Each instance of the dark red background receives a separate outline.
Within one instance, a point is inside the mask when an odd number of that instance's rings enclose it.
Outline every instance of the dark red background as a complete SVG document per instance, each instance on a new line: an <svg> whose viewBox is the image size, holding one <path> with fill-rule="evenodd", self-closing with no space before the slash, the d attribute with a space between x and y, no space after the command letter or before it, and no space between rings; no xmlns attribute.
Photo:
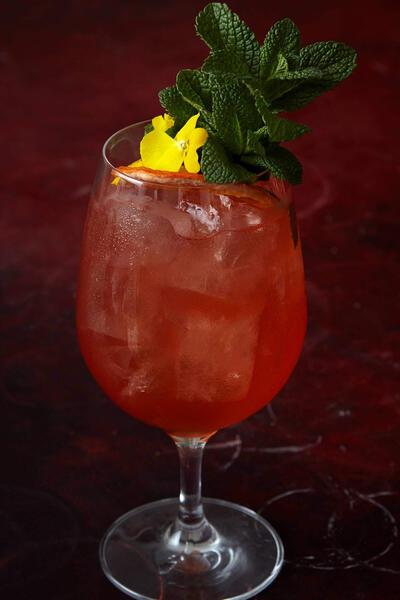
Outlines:
<svg viewBox="0 0 400 600"><path fill-rule="evenodd" d="M0 62L2 75L0 115L2 122L1 162L3 311L2 378L0 528L0 596L4 599L50 598L56 600L121 598L121 594L105 580L97 560L98 540L109 522L135 505L177 494L177 460L173 446L163 433L136 422L114 406L92 380L80 356L74 328L74 306L79 246L88 195L104 140L118 128L159 113L157 90L173 82L178 69L199 66L207 51L193 31L194 18L204 2L122 1L38 2L4 2L1 14ZM302 232L310 317L304 352L291 379L270 406L243 423L215 435L205 453L204 494L242 503L262 512L281 531L288 557L280 578L258 598L274 600L396 600L400 589L398 465L399 415L399 207L399 14L397 1L379 0L248 2L230 2L262 39L271 22L290 15L300 27L304 43L325 39L345 41L359 51L359 66L354 75L337 89L295 115L315 130L294 144L305 169L304 184L295 191Z"/></svg>

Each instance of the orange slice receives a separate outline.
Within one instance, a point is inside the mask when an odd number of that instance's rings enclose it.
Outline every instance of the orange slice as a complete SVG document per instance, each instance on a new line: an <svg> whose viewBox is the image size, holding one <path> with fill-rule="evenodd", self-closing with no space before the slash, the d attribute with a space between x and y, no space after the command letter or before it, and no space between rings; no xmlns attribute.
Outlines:
<svg viewBox="0 0 400 600"><path fill-rule="evenodd" d="M198 173L190 173L184 170L177 172L163 171L155 170L141 166L121 166L116 170L112 171L112 175L128 181L130 178L148 183L176 186L180 184L194 186L203 186L213 190L219 194L224 194L238 198L254 200L258 203L275 205L278 199L286 209L291 202L291 185L284 181L271 176L268 181L258 181L252 184L240 183L231 184L229 183L220 184L205 182L203 175Z"/></svg>

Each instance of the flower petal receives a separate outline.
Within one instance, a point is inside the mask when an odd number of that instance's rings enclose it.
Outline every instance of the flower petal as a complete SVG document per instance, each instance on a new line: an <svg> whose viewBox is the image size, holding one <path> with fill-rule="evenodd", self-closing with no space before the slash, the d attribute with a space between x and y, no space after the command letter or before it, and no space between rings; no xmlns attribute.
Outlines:
<svg viewBox="0 0 400 600"><path fill-rule="evenodd" d="M166 130L175 125L175 121L172 116L167 113L164 113L163 117L166 124Z"/></svg>
<svg viewBox="0 0 400 600"><path fill-rule="evenodd" d="M189 147L187 151L185 154L184 159L184 163L186 170L190 173L198 173L200 170L200 164L198 160L197 150L190 148Z"/></svg>
<svg viewBox="0 0 400 600"><path fill-rule="evenodd" d="M178 171L183 161L183 151L174 139L164 132L154 130L143 137L140 146L140 152L143 166L153 169L174 171Z"/></svg>
<svg viewBox="0 0 400 600"><path fill-rule="evenodd" d="M188 142L191 148L197 149L204 145L207 139L208 135L207 131L203 128L195 128L190 134Z"/></svg>
<svg viewBox="0 0 400 600"><path fill-rule="evenodd" d="M175 140L180 141L187 141L192 131L195 129L200 113L196 113L198 114L192 116L186 123L178 132L175 137Z"/></svg>
<svg viewBox="0 0 400 600"><path fill-rule="evenodd" d="M185 153L184 162L186 170L191 173L196 173L200 171L200 165L198 160L197 149L203 146L208 136L208 134L206 130L202 128L196 128L190 133L187 145L187 149Z"/></svg>
<svg viewBox="0 0 400 600"><path fill-rule="evenodd" d="M154 130L161 131L165 131L174 125L174 120L169 114L165 113L164 113L164 115L160 115L153 118L152 120L152 124L154 128Z"/></svg>
<svg viewBox="0 0 400 600"><path fill-rule="evenodd" d="M178 172L183 162L184 154L183 150L177 145L174 145L166 152L162 155L156 164L155 169L163 171L167 171Z"/></svg>

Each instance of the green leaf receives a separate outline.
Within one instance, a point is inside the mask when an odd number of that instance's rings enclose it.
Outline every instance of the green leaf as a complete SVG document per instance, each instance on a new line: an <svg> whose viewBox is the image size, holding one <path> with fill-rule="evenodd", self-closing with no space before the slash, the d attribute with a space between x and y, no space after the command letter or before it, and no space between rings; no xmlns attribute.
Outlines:
<svg viewBox="0 0 400 600"><path fill-rule="evenodd" d="M214 83L212 91L214 121L217 135L227 149L234 154L242 154L244 143L244 133L240 124L234 97L230 93L238 87L230 86Z"/></svg>
<svg viewBox="0 0 400 600"><path fill-rule="evenodd" d="M244 62L248 67L250 73L258 76L260 47L254 34L244 22L223 3L210 3L199 14L196 19L196 30L199 35L211 49L214 52L224 50L236 56Z"/></svg>
<svg viewBox="0 0 400 600"><path fill-rule="evenodd" d="M202 67L202 71L225 76L235 80L252 79L253 76L250 74L248 66L243 59L242 59L228 51L224 50L221 50L211 54L205 61Z"/></svg>
<svg viewBox="0 0 400 600"><path fill-rule="evenodd" d="M314 99L338 85L337 83L330 80L324 81L302 82L296 88L278 98L273 101L270 106L270 110L274 112L291 111L301 108L309 103Z"/></svg>
<svg viewBox="0 0 400 600"><path fill-rule="evenodd" d="M247 140L246 153L240 157L241 163L247 167L255 170L259 176L262 171L267 170L274 176L285 180L294 185L300 183L302 178L302 168L300 163L291 152L275 143L271 143L264 140L261 142L263 132L261 128L258 132L249 132Z"/></svg>
<svg viewBox="0 0 400 600"><path fill-rule="evenodd" d="M200 70L181 70L177 76L177 88L184 100L192 105L196 110L196 112L200 111L212 128L214 123L212 113L212 96L210 80L210 76Z"/></svg>
<svg viewBox="0 0 400 600"><path fill-rule="evenodd" d="M245 152L240 158L241 162L247 167L254 169L258 174L268 168L265 159L266 153L265 149L268 145L268 139L263 139L265 136L268 138L268 134L265 127L261 127L257 132L249 131L247 133ZM260 143L262 139L263 143Z"/></svg>
<svg viewBox="0 0 400 600"><path fill-rule="evenodd" d="M282 69L282 60L280 56L287 58L294 54L297 54L301 45L301 41L299 32L295 24L287 18L275 23L269 31L262 46L260 56L260 74L262 78L269 78L274 76L274 73Z"/></svg>
<svg viewBox="0 0 400 600"><path fill-rule="evenodd" d="M334 81L338 83L350 75L356 65L356 51L343 43L329 41L327 42L318 42L305 47L300 51L299 64L300 70L315 67L322 71L322 78Z"/></svg>
<svg viewBox="0 0 400 600"><path fill-rule="evenodd" d="M164 89L159 92L160 103L165 109L175 120L175 126L179 128L183 126L190 117L194 115L197 111L192 105L185 101L179 92L176 86L172 86Z"/></svg>
<svg viewBox="0 0 400 600"><path fill-rule="evenodd" d="M245 85L239 82L229 82L216 76L211 76L212 102L212 109L215 128L215 132L228 151L234 154L241 154L244 150L247 132L248 130L257 129L262 126L262 120L257 110L253 96Z"/></svg>
<svg viewBox="0 0 400 600"><path fill-rule="evenodd" d="M264 157L258 154L247 154L241 156L241 163L247 168L254 170L258 174L265 170L267 168L266 163Z"/></svg>
<svg viewBox="0 0 400 600"><path fill-rule="evenodd" d="M271 89L275 94L269 109L275 112L296 110L304 106L323 93L332 89L344 79L349 76L356 65L356 54L354 50L342 43L332 42L318 42L301 49L299 57L298 70L277 76L286 81L297 81L299 85L295 85L290 89L285 90L286 82L279 92L285 92L279 97L276 93L277 87ZM264 88L264 92L267 97L270 90Z"/></svg>
<svg viewBox="0 0 400 600"><path fill-rule="evenodd" d="M256 131L248 131L246 141L245 154L256 154L265 157L265 145L268 145L269 142L266 127L263 127Z"/></svg>
<svg viewBox="0 0 400 600"><path fill-rule="evenodd" d="M202 150L201 163L201 170L207 182L218 183L227 183L250 182L255 181L256 175L241 165L234 162L229 154L224 147L214 136L210 135L207 140Z"/></svg>
<svg viewBox="0 0 400 600"><path fill-rule="evenodd" d="M254 97L246 85L240 82L227 82L225 79L218 76L211 76L211 80L213 103L213 112L215 108L215 100L217 93L223 98L217 105L220 109L220 102L224 102L226 107L225 110L226 114L230 110L236 112L241 126L242 131L249 130L255 130L262 126L262 120L257 110Z"/></svg>
<svg viewBox="0 0 400 600"><path fill-rule="evenodd" d="M261 81L259 88L264 98L270 106L273 102L273 101L278 98L296 88L300 85L301 81L296 80L270 79Z"/></svg>
<svg viewBox="0 0 400 600"><path fill-rule="evenodd" d="M284 76L288 71L288 62L286 58L280 53L278 53L274 71L274 77L284 77Z"/></svg>
<svg viewBox="0 0 400 600"><path fill-rule="evenodd" d="M274 176L278 178L283 179L294 185L301 183L302 177L302 166L294 155L285 148L278 145L274 146L270 146L266 151L265 162L267 167Z"/></svg>
<svg viewBox="0 0 400 600"><path fill-rule="evenodd" d="M313 79L322 78L324 75L322 70L312 66L301 69L292 71L278 72L274 75L277 79L284 80L301 80L305 81L306 80Z"/></svg>
<svg viewBox="0 0 400 600"><path fill-rule="evenodd" d="M282 110L290 110L285 108L277 108L273 101L283 96L292 98L292 93L299 89L303 84L311 82L315 87L319 85L322 80L322 71L314 67L309 67L302 70L290 71L275 73L274 78L262 81L260 85L260 89L264 98L267 102L273 112L279 112Z"/></svg>
<svg viewBox="0 0 400 600"><path fill-rule="evenodd" d="M267 170L274 176L285 180L294 185L300 183L302 178L302 168L300 163L291 152L275 143L270 143L267 141L260 141L263 132L261 128L258 132L249 132L248 135L246 149L247 153L240 157L242 164L257 171L258 176L262 171Z"/></svg>
<svg viewBox="0 0 400 600"><path fill-rule="evenodd" d="M279 117L272 113L267 104L259 92L255 97L256 106L266 126L268 132L269 138L271 142L281 142L294 140L309 131L311 131L310 127L298 123Z"/></svg>
<svg viewBox="0 0 400 600"><path fill-rule="evenodd" d="M298 54L290 54L290 55L286 57L288 64L288 68L290 71L294 71L298 69L299 58Z"/></svg>
<svg viewBox="0 0 400 600"><path fill-rule="evenodd" d="M262 127L257 130L253 132L248 132L253 136L255 136L255 139L260 140L264 138L268 139L268 130L266 126L264 124Z"/></svg>

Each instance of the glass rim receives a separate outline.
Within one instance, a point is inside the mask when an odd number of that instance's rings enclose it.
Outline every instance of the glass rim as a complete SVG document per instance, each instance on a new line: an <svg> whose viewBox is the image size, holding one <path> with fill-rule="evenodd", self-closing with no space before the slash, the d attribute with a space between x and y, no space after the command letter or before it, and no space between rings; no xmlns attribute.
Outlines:
<svg viewBox="0 0 400 600"><path fill-rule="evenodd" d="M147 119L126 126L118 130L113 133L107 138L103 144L102 149L102 157L107 166L111 169L117 172L122 177L133 181L139 183L144 183L143 180L137 179L126 174L120 171L119 170L118 166L114 165L108 157L106 151L107 147L112 140L112 139L125 131L134 127L144 126L151 122L151 119Z"/></svg>

